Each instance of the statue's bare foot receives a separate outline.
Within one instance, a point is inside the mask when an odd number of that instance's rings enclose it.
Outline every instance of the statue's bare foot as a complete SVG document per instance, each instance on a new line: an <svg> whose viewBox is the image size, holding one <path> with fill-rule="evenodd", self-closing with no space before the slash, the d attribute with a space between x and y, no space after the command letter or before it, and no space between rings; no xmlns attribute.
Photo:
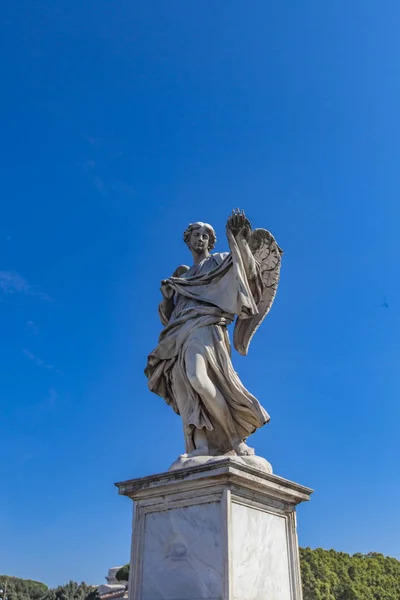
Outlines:
<svg viewBox="0 0 400 600"><path fill-rule="evenodd" d="M234 448L235 451L238 456L251 456L255 454L255 453L254 449L248 446L245 442L241 441L241 442L237 444Z"/></svg>

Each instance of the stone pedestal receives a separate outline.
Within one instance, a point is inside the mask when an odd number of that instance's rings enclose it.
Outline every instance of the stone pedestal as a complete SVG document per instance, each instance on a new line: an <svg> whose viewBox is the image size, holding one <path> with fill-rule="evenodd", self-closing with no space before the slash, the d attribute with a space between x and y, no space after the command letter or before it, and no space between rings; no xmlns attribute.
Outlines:
<svg viewBox="0 0 400 600"><path fill-rule="evenodd" d="M300 502L309 500L312 490L242 463L234 458L227 458L218 462L176 470L116 484L120 493L134 499L134 511L129 596L129 600L297 600L302 598L295 509Z"/></svg>

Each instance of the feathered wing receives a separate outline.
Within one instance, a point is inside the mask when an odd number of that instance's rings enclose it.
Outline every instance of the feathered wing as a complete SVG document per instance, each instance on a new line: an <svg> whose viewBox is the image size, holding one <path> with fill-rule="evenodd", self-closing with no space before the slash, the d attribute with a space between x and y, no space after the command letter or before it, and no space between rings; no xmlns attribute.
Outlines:
<svg viewBox="0 0 400 600"><path fill-rule="evenodd" d="M261 299L258 306L258 313L252 317L246 318L237 318L234 330L234 346L239 353L243 355L247 354L251 339L269 311L273 303L278 285L279 281L281 263L281 259L283 252L270 232L264 229L255 229L251 233L248 243L254 257L259 264L264 288Z"/></svg>

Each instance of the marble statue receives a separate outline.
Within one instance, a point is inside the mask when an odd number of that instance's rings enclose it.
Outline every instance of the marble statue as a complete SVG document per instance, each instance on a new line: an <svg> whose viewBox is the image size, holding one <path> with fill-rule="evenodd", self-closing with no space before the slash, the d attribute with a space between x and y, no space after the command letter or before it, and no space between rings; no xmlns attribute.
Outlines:
<svg viewBox="0 0 400 600"><path fill-rule="evenodd" d="M183 265L177 268L171 277L161 282L162 301L159 306L159 314L163 327L157 347L150 353L145 371L150 390L162 397L182 419L186 449L185 457L233 455L244 457L255 453L246 443L247 437L269 421L269 415L259 402L243 385L233 367L227 326L236 319L233 338L234 347L241 355L246 355L253 335L272 306L278 285L282 252L271 233L264 229L253 229L244 213L236 209L227 220L226 230L230 252L210 253L216 244L216 235L212 226L202 222L190 224L184 233L184 239L193 256L193 264L190 268Z"/></svg>

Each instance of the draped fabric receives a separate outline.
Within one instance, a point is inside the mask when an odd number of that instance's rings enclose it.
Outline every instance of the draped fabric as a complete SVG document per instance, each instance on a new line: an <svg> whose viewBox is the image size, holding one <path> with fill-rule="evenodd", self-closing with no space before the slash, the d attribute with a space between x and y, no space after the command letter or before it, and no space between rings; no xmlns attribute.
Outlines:
<svg viewBox="0 0 400 600"><path fill-rule="evenodd" d="M237 315L243 318L250 317L257 313L257 305L260 301L263 289L258 266L256 277L248 280L239 248L233 236L228 231L228 236L231 252L212 254L178 278L172 277L167 281L175 292L173 312L160 336L158 346L150 353L145 371L148 378L149 389L163 398L182 417L187 453L194 449L193 434L195 428L205 428L210 454L221 454L232 449L227 433L214 416L210 407L206 408L201 396L194 390L188 378L185 360L189 349L203 356L206 363L208 376L224 397L233 418L239 436L243 440L269 420L269 416L257 400L242 384L231 362L231 351L227 328ZM165 323L167 318L161 314Z"/></svg>

